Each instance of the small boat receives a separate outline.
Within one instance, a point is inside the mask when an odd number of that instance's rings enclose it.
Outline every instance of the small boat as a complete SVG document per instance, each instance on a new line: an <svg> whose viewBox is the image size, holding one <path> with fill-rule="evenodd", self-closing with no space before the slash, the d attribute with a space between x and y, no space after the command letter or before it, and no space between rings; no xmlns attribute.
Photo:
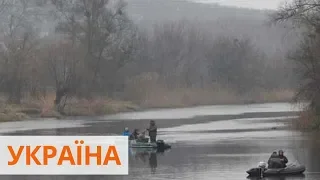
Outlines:
<svg viewBox="0 0 320 180"><path fill-rule="evenodd" d="M157 148L157 143L147 142L141 142L134 140L130 140L129 142L129 146L132 148Z"/></svg>
<svg viewBox="0 0 320 180"><path fill-rule="evenodd" d="M293 180L301 180L306 178L305 174L297 174L295 175L283 175L273 176L261 177L255 176L257 177L251 176L247 176L246 180L290 180L288 179Z"/></svg>
<svg viewBox="0 0 320 180"><path fill-rule="evenodd" d="M144 141L130 140L129 141L129 147L132 148L142 148L146 149L144 148L157 149L159 151L163 151L171 148L171 146L167 144L162 140L157 140L156 144L155 142L149 142L149 138L145 138L145 140Z"/></svg>
<svg viewBox="0 0 320 180"><path fill-rule="evenodd" d="M146 154L157 153L157 149L155 148L130 148L130 151L131 155L140 154Z"/></svg>
<svg viewBox="0 0 320 180"><path fill-rule="evenodd" d="M299 175L303 173L306 169L304 165L296 164L288 164L286 168L277 168L279 169L266 168L266 163L261 162L257 168L251 168L250 170L246 171L249 175L249 176L254 177L260 176L261 177L272 176L276 176L293 175Z"/></svg>

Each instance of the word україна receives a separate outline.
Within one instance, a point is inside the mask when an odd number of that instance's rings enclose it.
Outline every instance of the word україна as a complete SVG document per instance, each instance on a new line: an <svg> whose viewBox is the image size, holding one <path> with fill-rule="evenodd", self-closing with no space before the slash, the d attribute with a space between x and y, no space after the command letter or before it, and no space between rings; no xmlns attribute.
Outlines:
<svg viewBox="0 0 320 180"><path fill-rule="evenodd" d="M56 165L62 165L64 161L74 165L83 165L83 157L85 160L85 165L90 165L90 158L96 158L96 165L102 165L102 157L104 157L103 165L108 165L108 161L115 161L117 165L121 165L120 159L117 151L116 146L109 146L105 153L102 152L102 146L95 146L96 152L91 152L93 148L87 145L84 146L85 150L85 153L82 153L83 146L76 146L77 152L74 156L71 150L73 148L69 146L63 146L62 150L58 153L56 146L46 145L44 146L38 146L34 147L28 146L20 146L16 152L13 146L7 146L12 158L12 161L8 161L8 165L11 166L15 165L21 160L21 156L24 151L26 157L25 161L26 165L31 165L31 159L37 165L48 165L48 160L59 157ZM38 150L43 151L42 163L37 156ZM84 144L83 140L80 141L76 140L74 144Z"/></svg>
<svg viewBox="0 0 320 180"><path fill-rule="evenodd" d="M0 139L1 146L0 153L5 155L5 158L1 158L0 170L0 174L23 174L46 175L50 174L54 175L59 174L78 174L117 175L123 175L128 174L128 141L127 137L119 136L83 136L79 137L65 136L25 136L21 137L15 136L2 136ZM3 170L3 168L8 170Z"/></svg>

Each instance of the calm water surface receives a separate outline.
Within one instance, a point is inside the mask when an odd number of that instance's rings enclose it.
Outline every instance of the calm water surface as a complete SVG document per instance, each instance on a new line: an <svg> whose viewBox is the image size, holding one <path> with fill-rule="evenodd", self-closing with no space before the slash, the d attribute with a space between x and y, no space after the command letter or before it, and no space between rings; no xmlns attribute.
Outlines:
<svg viewBox="0 0 320 180"><path fill-rule="evenodd" d="M56 180L85 180L89 179L128 180L160 180L164 179L205 180L243 180L248 179L245 171L252 167L257 166L258 162L267 160L271 153L276 150L283 149L290 162L305 164L307 170L303 176L265 178L265 180L320 180L320 156L319 152L320 142L316 139L317 135L304 134L288 130L285 125L291 121L296 116L293 108L287 104L264 104L262 105L240 106L214 106L168 110L162 110L134 113L127 113L86 120L77 119L60 121L48 120L36 123L32 121L20 123L6 123L1 125L0 132L4 134L19 135L106 135L115 135L120 133L125 126L132 128L143 128L147 127L149 119L155 119L159 129L159 139L163 139L172 145L172 149L164 153L158 153L147 151L131 150L130 155L129 176L0 176L4 180L20 180L24 179L33 180L41 179Z"/></svg>

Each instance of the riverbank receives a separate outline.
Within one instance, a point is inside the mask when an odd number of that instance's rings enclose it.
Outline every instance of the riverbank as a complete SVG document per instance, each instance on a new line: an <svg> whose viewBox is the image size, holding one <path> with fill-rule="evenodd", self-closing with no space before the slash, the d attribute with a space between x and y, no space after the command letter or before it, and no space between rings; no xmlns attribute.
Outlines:
<svg viewBox="0 0 320 180"><path fill-rule="evenodd" d="M124 112L144 111L148 109L167 108L180 108L207 105L215 105L248 104L265 103L286 102L290 102L293 95L293 93L288 91L275 91L267 93L262 91L259 96L257 95L237 97L231 94L227 94L226 92L219 92L208 94L196 92L186 91L178 93L178 91L168 92L165 94L153 95L152 98L145 99L138 101L132 101L116 100L104 97L95 98L90 100L82 99L71 99L66 105L63 114L56 112L53 104L55 97L54 95L48 95L44 98L37 99L29 98L24 99L21 104L9 104L5 103L5 97L1 98L0 105L0 121L2 122L23 120L33 118L55 118L60 119L67 116L97 116L113 114Z"/></svg>
<svg viewBox="0 0 320 180"><path fill-rule="evenodd" d="M60 113L55 110L53 103L51 104L46 103L37 101L29 102L24 102L20 104L6 104L4 103L0 104L0 122L16 121L25 120L32 118L52 118L61 119L65 117L72 116L98 116L123 112L138 111L142 109L138 106L128 101L121 101L106 99L102 100L74 100L66 105L65 108L64 113Z"/></svg>

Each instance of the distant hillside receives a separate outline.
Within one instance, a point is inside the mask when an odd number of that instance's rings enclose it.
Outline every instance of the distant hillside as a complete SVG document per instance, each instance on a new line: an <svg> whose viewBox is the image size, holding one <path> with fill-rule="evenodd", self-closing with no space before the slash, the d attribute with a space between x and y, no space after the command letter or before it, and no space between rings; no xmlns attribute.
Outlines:
<svg viewBox="0 0 320 180"><path fill-rule="evenodd" d="M175 20L184 18L191 19L212 20L216 20L222 18L232 18L236 17L238 19L246 20L248 19L261 21L265 19L265 12L254 10L244 9L240 8L224 7L218 5L212 4L213 5L190 2L185 0L125 0L128 4L128 10L131 15L138 21L142 24L146 23L145 25L151 24L167 20Z"/></svg>
<svg viewBox="0 0 320 180"><path fill-rule="evenodd" d="M250 37L259 47L264 49L268 53L272 53L280 51L284 52L296 45L298 40L297 33L282 26L273 27L266 25L268 19L267 14L271 12L251 9L227 7L216 5L196 3L183 0L125 0L128 4L127 11L134 21L142 28L149 30L151 30L154 24L184 19L193 20L197 20L197 26L203 30L211 33L215 36L220 35L229 35L241 37Z"/></svg>

